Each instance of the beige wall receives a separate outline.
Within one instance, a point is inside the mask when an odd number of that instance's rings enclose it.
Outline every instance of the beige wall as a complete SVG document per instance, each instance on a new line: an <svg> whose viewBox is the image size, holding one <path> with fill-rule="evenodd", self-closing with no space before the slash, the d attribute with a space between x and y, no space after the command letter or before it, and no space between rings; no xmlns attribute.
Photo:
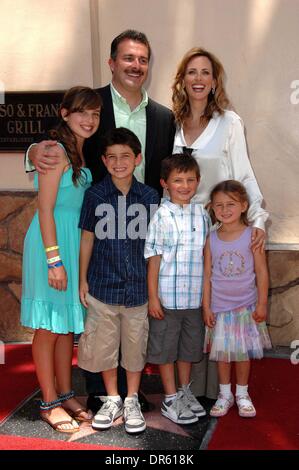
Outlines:
<svg viewBox="0 0 299 470"><path fill-rule="evenodd" d="M149 36L154 52L148 87L151 97L170 106L170 87L177 64L185 51L195 45L201 45L214 52L224 64L227 74L227 89L237 111L244 119L251 161L266 201L266 207L271 213L271 223L269 227L269 238L272 243L299 244L299 197L298 186L299 172L298 161L299 137L298 128L299 104L291 104L292 82L299 79L297 42L298 38L299 0L90 0L13 0L1 0L0 41L1 68L0 77L6 83L8 90L65 88L80 83L99 85L107 83L111 77L107 64L111 39L125 28L141 29ZM6 169L5 174L0 176L0 189L12 188L27 189L33 187L23 172L21 156L4 155L0 157ZM92 49L91 37L97 42ZM93 21L90 29L90 8ZM100 62L94 59L100 55Z"/></svg>
<svg viewBox="0 0 299 470"><path fill-rule="evenodd" d="M0 78L7 91L55 90L66 89L74 85L81 84L93 86L92 52L90 24L90 9L89 0L0 0L0 55L1 59ZM0 175L0 189L32 189L32 177L24 175L23 158L22 154L0 153L1 168L6 168Z"/></svg>
<svg viewBox="0 0 299 470"><path fill-rule="evenodd" d="M81 82L91 84L92 80L90 14L88 0L1 0L0 30L1 34L0 48L1 64L1 80L6 83L6 87L9 91L62 89Z"/></svg>
<svg viewBox="0 0 299 470"><path fill-rule="evenodd" d="M227 74L227 89L237 112L242 116L246 127L248 145L251 161L266 202L266 209L271 212L271 220L269 228L269 240L274 243L299 244L299 164L299 134L298 130L299 114L299 105L291 104L290 97L292 92L291 83L299 77L298 60L299 22L299 0L153 0L149 2L137 0L105 0L100 2L100 35L102 47L101 67L103 84L109 80L110 74L106 64L106 58L109 53L110 39L127 27L137 28L145 32L150 38L154 53L153 62L153 69L148 86L151 96L166 105L170 105L170 86L178 63L185 52L197 44L214 52L223 63Z"/></svg>

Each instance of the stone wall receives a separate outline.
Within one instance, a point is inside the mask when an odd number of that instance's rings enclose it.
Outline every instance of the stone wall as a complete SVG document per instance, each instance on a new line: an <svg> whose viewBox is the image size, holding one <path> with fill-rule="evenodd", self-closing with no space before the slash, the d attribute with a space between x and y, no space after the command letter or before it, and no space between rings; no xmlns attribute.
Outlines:
<svg viewBox="0 0 299 470"><path fill-rule="evenodd" d="M21 327L19 323L21 286L22 254L23 240L31 219L36 208L36 192L0 192L0 340L9 341L23 341L32 339L32 330ZM273 346L290 346L291 341L299 338L299 252L293 251L268 251L268 259L270 278L269 305L268 324Z"/></svg>
<svg viewBox="0 0 299 470"><path fill-rule="evenodd" d="M273 345L276 346L290 346L291 341L296 339L299 340L299 251L270 251L268 254L268 263L270 275L269 308L268 320L267 321Z"/></svg>
<svg viewBox="0 0 299 470"><path fill-rule="evenodd" d="M22 327L19 322L22 274L22 259L23 243L25 235L36 208L36 193L32 192L18 192L0 192L0 339L6 341L31 341L33 333L32 330Z"/></svg>

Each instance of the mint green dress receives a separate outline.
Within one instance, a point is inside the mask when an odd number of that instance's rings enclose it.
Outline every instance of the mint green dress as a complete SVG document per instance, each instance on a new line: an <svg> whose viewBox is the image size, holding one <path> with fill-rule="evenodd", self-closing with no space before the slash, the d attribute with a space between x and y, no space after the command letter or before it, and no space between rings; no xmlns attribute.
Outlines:
<svg viewBox="0 0 299 470"><path fill-rule="evenodd" d="M81 180L76 187L72 181L72 168L70 168L61 176L54 212L56 226L57 242L59 246L59 253L67 273L68 282L66 291L59 291L49 286L48 281L48 270L46 257L39 224L38 214L36 211L28 230L24 242L22 289L21 312L21 325L35 329L45 329L54 333L65 334L72 332L76 334L83 332L84 328L85 309L80 302L79 295L79 252L81 231L78 227L81 208L85 191L89 187L92 180L90 170L86 168L81 170ZM36 173L33 185L38 189L38 176Z"/></svg>

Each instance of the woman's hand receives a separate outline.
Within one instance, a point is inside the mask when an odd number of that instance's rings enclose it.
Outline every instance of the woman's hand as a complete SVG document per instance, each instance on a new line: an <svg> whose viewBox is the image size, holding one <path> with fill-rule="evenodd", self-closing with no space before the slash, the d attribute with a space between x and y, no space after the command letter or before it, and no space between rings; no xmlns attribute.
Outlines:
<svg viewBox="0 0 299 470"><path fill-rule="evenodd" d="M215 326L216 322L214 313L209 309L204 309L203 312L203 318L205 325L209 327L209 328L213 328Z"/></svg>
<svg viewBox="0 0 299 470"><path fill-rule="evenodd" d="M265 244L266 236L265 231L261 229L253 227L252 229L251 242L251 248L253 252L253 253L257 250L259 249L262 253L263 252L265 248Z"/></svg>
<svg viewBox="0 0 299 470"><path fill-rule="evenodd" d="M156 319L160 320L164 319L164 313L161 304L160 299L157 297L153 297L155 298L149 298L149 304L148 309L149 315Z"/></svg>
<svg viewBox="0 0 299 470"><path fill-rule="evenodd" d="M65 269L64 266L58 266L60 267L52 268L48 269L48 280L50 287L51 287L60 291L65 291L67 288L67 274Z"/></svg>
<svg viewBox="0 0 299 470"><path fill-rule="evenodd" d="M79 290L80 300L84 307L88 308L88 303L86 297L89 291L89 287L87 281L82 282L81 280L80 283Z"/></svg>

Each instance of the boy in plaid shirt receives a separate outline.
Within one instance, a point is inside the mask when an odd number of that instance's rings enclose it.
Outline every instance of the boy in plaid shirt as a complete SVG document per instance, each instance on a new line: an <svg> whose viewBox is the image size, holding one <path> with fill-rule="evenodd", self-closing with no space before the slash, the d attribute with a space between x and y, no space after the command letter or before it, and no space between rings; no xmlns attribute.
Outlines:
<svg viewBox="0 0 299 470"><path fill-rule="evenodd" d="M145 245L145 258L148 258L148 283L150 326L147 362L159 365L165 396L161 409L162 414L177 424L190 424L198 421L198 417L204 416L206 412L190 390L190 376L192 363L200 361L203 353L204 327L201 310L203 278L203 249L208 233L210 221L209 215L201 204L191 202L200 180L200 172L196 160L187 154L176 154L163 160L161 170L161 185L168 191L170 199L164 200L150 222ZM177 365L179 387L177 391L174 369L175 361Z"/></svg>
<svg viewBox="0 0 299 470"><path fill-rule="evenodd" d="M78 349L78 364L82 369L92 372L101 372L108 395L100 398L104 403L92 420L92 427L101 430L110 428L117 417L124 416L125 430L130 434L138 433L146 429L146 424L138 398L141 375L145 364L148 332L148 311L146 277L146 263L143 255L147 224L151 212L158 204L159 196L156 190L137 181L133 174L135 167L141 163L142 158L140 141L135 134L128 129L120 127L109 131L102 140L103 152L102 159L107 169L108 173L104 179L86 190L82 207L79 226L82 230L80 253L80 298L83 305L88 308L84 332L80 338ZM124 402L119 394L117 370L121 348L121 364L126 371L128 392Z"/></svg>

